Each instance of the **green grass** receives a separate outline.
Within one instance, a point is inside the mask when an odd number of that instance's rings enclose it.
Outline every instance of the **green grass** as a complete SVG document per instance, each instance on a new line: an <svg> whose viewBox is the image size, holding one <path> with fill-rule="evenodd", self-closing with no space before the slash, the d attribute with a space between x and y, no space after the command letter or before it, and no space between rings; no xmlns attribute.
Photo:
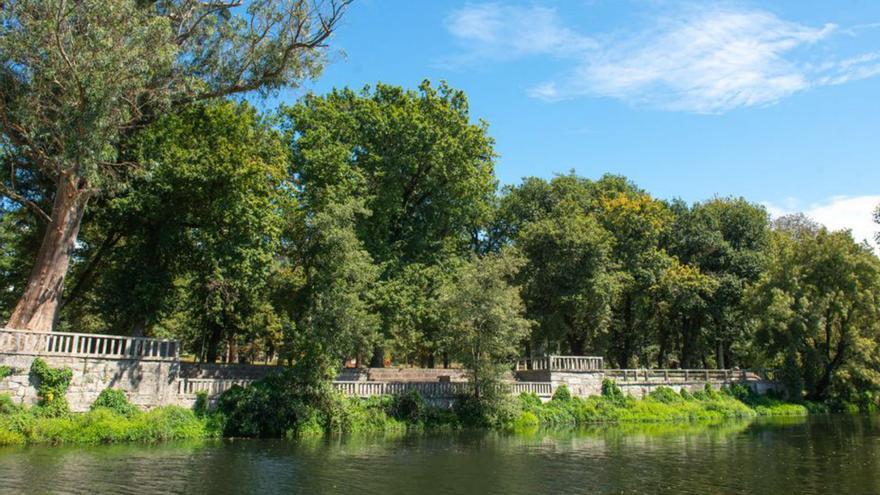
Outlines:
<svg viewBox="0 0 880 495"><path fill-rule="evenodd" d="M43 416L39 408L21 409L5 414L0 414L0 445L43 444L99 444L125 442L156 442L172 440L200 439L218 435L208 419L199 418L190 410L168 405L145 412L137 411L129 415L123 415L110 409L99 407L85 413L74 413L57 417Z"/></svg>
<svg viewBox="0 0 880 495"><path fill-rule="evenodd" d="M533 416L542 427L571 427L602 423L712 422L718 422L731 419L748 419L760 416L804 416L810 413L808 407L802 404L786 402L779 399L763 396L749 395L741 401L731 392L720 392L709 389L692 394L686 392L679 394L666 387L660 387L643 399L639 400L613 391L605 395L586 398L572 397L565 393L555 394L551 401L543 404L537 396L524 394L519 397L520 415L514 420L513 429L518 428L518 423L524 421L534 424Z"/></svg>

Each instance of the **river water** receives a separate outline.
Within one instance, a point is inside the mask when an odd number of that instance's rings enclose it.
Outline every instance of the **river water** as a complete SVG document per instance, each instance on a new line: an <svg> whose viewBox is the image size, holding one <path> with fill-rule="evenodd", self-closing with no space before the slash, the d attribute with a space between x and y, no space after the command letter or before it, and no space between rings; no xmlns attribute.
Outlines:
<svg viewBox="0 0 880 495"><path fill-rule="evenodd" d="M719 425L644 425L605 427L574 431L547 431L513 435L490 433L425 434L290 441L249 440L116 446L0 448L0 493L184 493L189 495L238 493L355 494L591 494L666 493L721 494L744 493L767 494L880 494L880 417L833 417L726 423Z"/></svg>

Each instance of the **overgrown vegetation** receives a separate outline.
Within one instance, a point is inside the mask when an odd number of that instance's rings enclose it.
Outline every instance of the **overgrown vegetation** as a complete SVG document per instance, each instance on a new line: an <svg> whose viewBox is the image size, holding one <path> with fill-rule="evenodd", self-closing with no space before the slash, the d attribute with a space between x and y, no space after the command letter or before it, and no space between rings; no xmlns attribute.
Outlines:
<svg viewBox="0 0 880 495"><path fill-rule="evenodd" d="M29 408L13 404L8 395L0 395L0 445L47 444L93 444L127 442L155 442L172 440L199 439L219 436L220 432L212 422L198 417L190 410L174 406L159 407L146 412L129 403L122 391L108 389L103 391L87 413L62 412L56 409L50 416L44 406L40 405Z"/></svg>
<svg viewBox="0 0 880 495"><path fill-rule="evenodd" d="M66 395L73 375L70 368L50 368L42 358L36 358L31 364L31 374L37 379L38 413L48 417L61 417L69 414L70 410Z"/></svg>

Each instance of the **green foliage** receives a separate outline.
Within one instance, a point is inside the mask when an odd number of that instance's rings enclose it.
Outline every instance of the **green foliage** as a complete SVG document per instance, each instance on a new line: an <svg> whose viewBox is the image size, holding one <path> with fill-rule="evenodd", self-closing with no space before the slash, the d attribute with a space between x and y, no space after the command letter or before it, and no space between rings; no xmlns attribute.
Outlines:
<svg viewBox="0 0 880 495"><path fill-rule="evenodd" d="M0 394L0 415L6 415L11 414L19 410L19 406L16 405L8 393Z"/></svg>
<svg viewBox="0 0 880 495"><path fill-rule="evenodd" d="M668 404L673 404L687 399L670 388L668 387L662 386L658 387L649 394L649 398L652 400Z"/></svg>
<svg viewBox="0 0 880 495"><path fill-rule="evenodd" d="M69 405L66 398L66 393L73 376L70 368L50 368L45 361L37 357L31 364L31 373L37 380L38 405L42 414L49 417L67 416L70 412Z"/></svg>
<svg viewBox="0 0 880 495"><path fill-rule="evenodd" d="M625 399L625 398L620 388L614 380L606 378L602 380L601 391L601 396L615 403L622 403Z"/></svg>
<svg viewBox="0 0 880 495"><path fill-rule="evenodd" d="M197 417L204 417L208 414L209 401L207 392L203 391L196 392L196 399L193 406L193 411Z"/></svg>
<svg viewBox="0 0 880 495"><path fill-rule="evenodd" d="M505 252L472 258L469 262L461 266L455 277L455 291L444 299L447 321L445 342L452 353L470 372L476 402L482 404L485 400L501 402L506 396L499 385L501 376L517 353L518 345L527 335L531 322L523 317L524 307L517 287L510 283L523 262L514 252Z"/></svg>
<svg viewBox="0 0 880 495"><path fill-rule="evenodd" d="M572 396L567 386L563 385L559 385L561 386L557 387L552 396L552 401L566 401L570 400Z"/></svg>
<svg viewBox="0 0 880 495"><path fill-rule="evenodd" d="M418 392L414 391L407 392L409 393L394 396L389 409L389 414L396 419L410 423L417 423L423 420L426 412L426 405L424 400Z"/></svg>
<svg viewBox="0 0 880 495"><path fill-rule="evenodd" d="M0 380L4 379L12 374L13 372L12 368L8 366L2 365L4 366L0 366Z"/></svg>
<svg viewBox="0 0 880 495"><path fill-rule="evenodd" d="M57 252L62 258L38 257L34 276L27 283L20 307L11 315L16 327L39 326L38 330L50 331L63 289L62 284L88 198L123 190L131 173L146 163L125 159L120 151L132 130L149 124L173 107L254 91L270 91L295 84L320 72L325 45L348 2L320 5L308 2L289 4L273 0L257 0L240 9L182 1L158 3L129 0L98 0L84 4L68 4L61 0L11 0L0 11L0 61L3 83L0 87L4 118L0 130L3 146L0 155L0 193L51 226L43 230L43 252ZM36 190L16 192L20 176L37 177ZM97 251L102 254L115 235L109 231L108 243ZM52 205L51 216L40 208Z"/></svg>
<svg viewBox="0 0 880 495"><path fill-rule="evenodd" d="M880 322L877 302L880 298L880 260L868 247L855 243L849 232L830 232L823 228L788 221L773 233L770 254L770 269L750 293L752 308L758 322L756 337L772 366L780 368L792 396L799 397L803 388L810 400L850 403L863 401L863 393L876 394L880 389L880 361L877 357L880 350Z"/></svg>
<svg viewBox="0 0 880 495"><path fill-rule="evenodd" d="M103 408L109 409L121 416L130 417L134 415L139 411L137 407L129 402L125 393L121 390L107 388L102 391L90 407L91 410Z"/></svg>

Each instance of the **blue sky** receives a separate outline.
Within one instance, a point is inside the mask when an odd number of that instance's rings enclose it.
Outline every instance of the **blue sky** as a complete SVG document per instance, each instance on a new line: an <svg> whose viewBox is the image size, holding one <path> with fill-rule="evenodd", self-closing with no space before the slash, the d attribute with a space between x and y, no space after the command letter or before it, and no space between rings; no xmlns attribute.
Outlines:
<svg viewBox="0 0 880 495"><path fill-rule="evenodd" d="M342 86L358 87L380 81L414 88L422 79L445 80L468 93L473 117L488 120L500 156L495 170L501 183L518 183L522 176L548 176L573 169L583 176L598 177L607 172L626 175L657 197L695 201L718 196L741 196L766 205L773 215L802 210L832 228L851 228L858 239L870 236L876 229L869 212L880 200L880 1L836 1L708 2L602 0L465 2L441 1L355 0L332 43L337 50L321 78L299 90L284 93L278 98L291 102L305 90L319 92Z"/></svg>

